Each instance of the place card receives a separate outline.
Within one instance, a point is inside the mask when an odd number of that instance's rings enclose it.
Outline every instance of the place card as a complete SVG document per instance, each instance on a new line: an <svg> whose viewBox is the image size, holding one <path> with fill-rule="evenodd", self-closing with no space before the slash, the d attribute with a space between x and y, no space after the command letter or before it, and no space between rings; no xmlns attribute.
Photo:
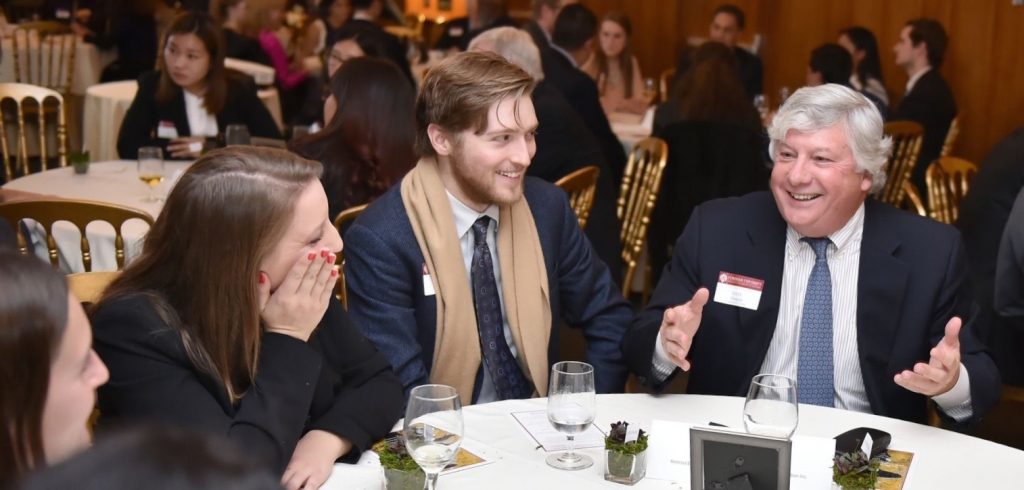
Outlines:
<svg viewBox="0 0 1024 490"><path fill-rule="evenodd" d="M535 442L547 452L567 451L569 446L566 434L556 431L548 419L546 410L535 410L537 411L514 412L510 414ZM605 434L598 429L594 424L590 424L586 430L574 436L574 448L578 449L596 447L604 447Z"/></svg>

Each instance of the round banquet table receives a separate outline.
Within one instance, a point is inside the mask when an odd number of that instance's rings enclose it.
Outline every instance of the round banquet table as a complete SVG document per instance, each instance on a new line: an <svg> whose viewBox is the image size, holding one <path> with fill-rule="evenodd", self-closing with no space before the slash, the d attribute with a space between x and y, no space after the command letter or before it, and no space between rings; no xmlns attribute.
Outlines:
<svg viewBox="0 0 1024 490"><path fill-rule="evenodd" d="M143 201L149 194L149 187L138 179L136 161L92 162L87 174L81 175L75 174L70 166L24 176L7 183L3 188L65 198L97 201L140 209L156 219L164 203ZM93 271L117 270L114 249L114 231L108 223L94 222L86 230L90 243ZM60 221L54 225L53 233L59 252L61 269L69 273L84 272L78 229L70 223ZM142 239L148 230L148 225L139 220L129 220L123 226L126 261L137 255L140 250ZM166 161L165 166L165 180L156 189L157 194L166 195L179 175L187 168L190 162ZM41 230L34 230L33 237L36 244L36 254L48 260Z"/></svg>
<svg viewBox="0 0 1024 490"><path fill-rule="evenodd" d="M118 134L125 115L138 89L137 81L131 80L93 85L86 90L83 113L83 148L89 151L92 159L96 161L114 160L119 158L116 147ZM279 94L275 87L258 90L258 96L267 108L279 128L283 127Z"/></svg>
<svg viewBox="0 0 1024 490"><path fill-rule="evenodd" d="M884 430L892 435L891 448L915 452L904 490L923 489L974 489L1019 488L1024 477L1024 452L988 441L937 428L874 415L800 404L797 435L831 438L850 429L868 427ZM594 458L595 466L574 472L557 470L547 466L544 460L547 454L519 426L509 413L546 409L546 398L488 403L464 408L465 437L488 448L496 462L443 475L438 480L439 490L481 489L544 489L563 490L581 488L621 489L625 487L603 480L603 448L579 449ZM742 429L741 414L745 399L736 397L685 395L610 394L597 396L597 413L595 424L605 431L613 421L624 420L648 430L654 419L704 425L711 421ZM382 474L375 455L368 453L355 465L337 464L323 489L381 489ZM675 482L645 478L634 486L639 489L689 489L689 473L687 469L684 481Z"/></svg>

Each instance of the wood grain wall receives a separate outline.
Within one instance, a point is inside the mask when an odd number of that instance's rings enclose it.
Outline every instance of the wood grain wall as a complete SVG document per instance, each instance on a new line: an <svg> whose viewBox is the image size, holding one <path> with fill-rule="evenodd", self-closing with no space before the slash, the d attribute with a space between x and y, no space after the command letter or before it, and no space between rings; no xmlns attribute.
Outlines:
<svg viewBox="0 0 1024 490"><path fill-rule="evenodd" d="M872 30L878 37L886 86L895 102L903 94L907 75L893 63L892 49L906 20L924 16L937 19L945 26L950 37L950 45L941 71L951 85L960 109L962 130L954 154L980 163L993 144L1024 123L1024 7L1013 7L1010 0L853 0L832 1L810 0L733 0L747 15L747 27L740 42L749 42L756 32L763 36L762 56L765 68L765 90L773 100L782 86L793 88L802 86L810 51L824 42L835 42L839 30L850 25L861 25ZM711 14L720 1L696 0L581 0L600 16L610 10L627 11L634 25L633 46L646 76L657 77L661 71L674 65L676 50L691 36L706 37Z"/></svg>

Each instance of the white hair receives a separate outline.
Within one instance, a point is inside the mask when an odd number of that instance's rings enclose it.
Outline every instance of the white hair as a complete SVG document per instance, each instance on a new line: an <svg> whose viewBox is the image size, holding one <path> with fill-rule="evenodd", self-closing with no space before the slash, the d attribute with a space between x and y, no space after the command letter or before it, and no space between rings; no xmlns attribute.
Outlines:
<svg viewBox="0 0 1024 490"><path fill-rule="evenodd" d="M540 53L531 36L525 31L512 27L498 27L486 31L476 36L470 43L468 47L469 51L490 51L503 57L511 63L518 66L529 74L538 82L545 79L540 57Z"/></svg>
<svg viewBox="0 0 1024 490"><path fill-rule="evenodd" d="M868 172L872 179L871 193L884 187L886 179L885 165L891 152L892 142L890 137L884 135L882 117L873 103L863 95L847 87L836 84L827 84L814 87L802 87L788 98L773 119L768 131L770 139L769 152L773 160L777 158L778 143L784 142L787 133L791 130L807 133L825 129L843 122L848 142L851 147L857 170Z"/></svg>

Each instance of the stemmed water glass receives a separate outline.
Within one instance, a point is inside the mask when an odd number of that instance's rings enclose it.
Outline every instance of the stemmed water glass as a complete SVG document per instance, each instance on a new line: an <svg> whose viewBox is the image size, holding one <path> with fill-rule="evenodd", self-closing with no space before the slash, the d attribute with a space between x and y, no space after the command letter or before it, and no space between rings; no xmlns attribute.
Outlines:
<svg viewBox="0 0 1024 490"><path fill-rule="evenodd" d="M752 380L744 406L743 415L744 424L748 433L788 439L793 435L798 423L798 405L796 385L795 381L787 376L772 374L758 374Z"/></svg>
<svg viewBox="0 0 1024 490"><path fill-rule="evenodd" d="M426 474L426 490L434 490L439 473L453 461L462 441L464 430L460 399L456 389L448 385L429 384L415 387L411 390L406 411L403 430L408 452Z"/></svg>
<svg viewBox="0 0 1024 490"><path fill-rule="evenodd" d="M149 195L142 200L146 202L156 202L161 200L156 194L155 189L165 178L165 171L162 148L158 147L142 147L138 149L137 160L137 166L138 178L143 182L149 186Z"/></svg>
<svg viewBox="0 0 1024 490"><path fill-rule="evenodd" d="M596 402L593 367L587 363L575 361L563 361L555 364L552 368L549 386L547 411L548 419L555 429L567 435L569 447L567 452L548 456L546 460L547 464L555 468L567 470L577 470L587 468L593 465L593 459L586 455L575 453L574 437L588 428L595 418Z"/></svg>

